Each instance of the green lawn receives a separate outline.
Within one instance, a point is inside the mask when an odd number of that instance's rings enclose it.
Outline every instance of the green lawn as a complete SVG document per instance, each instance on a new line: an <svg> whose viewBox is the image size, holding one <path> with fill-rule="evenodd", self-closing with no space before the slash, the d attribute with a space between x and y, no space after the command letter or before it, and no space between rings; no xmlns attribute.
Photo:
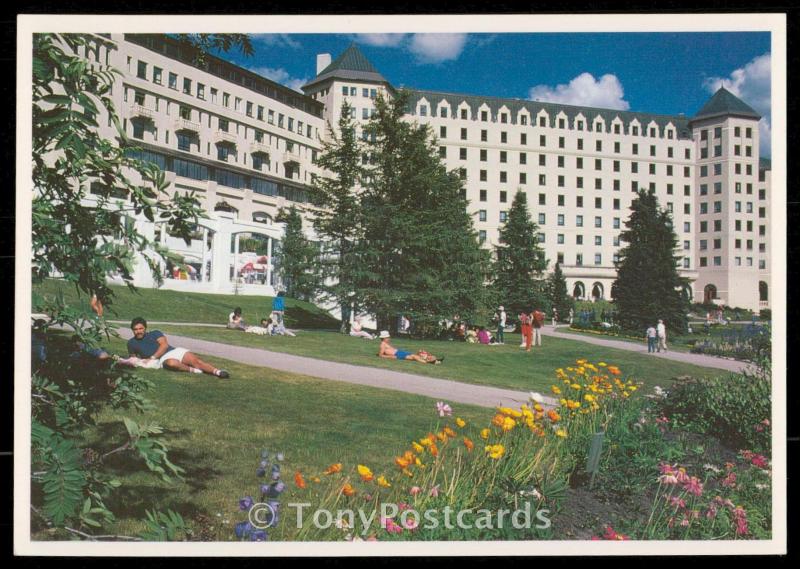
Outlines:
<svg viewBox="0 0 800 569"><path fill-rule="evenodd" d="M458 342L413 340L402 337L393 338L393 343L397 348L415 351L423 347L438 356L445 356L445 363L437 366L377 358L378 340L370 341L325 331L299 331L297 337L263 337L229 329L166 325L157 327L168 335L179 335L224 343L258 348L333 361L401 371L471 383L514 389L548 391L553 382L555 368L570 366L576 359L585 358L595 362L604 361L619 366L623 372L643 381L649 390L656 385L667 387L674 377L684 375L704 376L722 374L720 370L651 358L646 355L602 347L580 342L544 336L542 347L527 353L519 349L519 335L509 333L506 337L508 343L503 346L488 346Z"/></svg>
<svg viewBox="0 0 800 569"><path fill-rule="evenodd" d="M148 320L178 322L214 323L225 324L230 313L236 307L241 307L246 322L256 324L264 317L268 317L272 306L273 297L187 293L175 291L140 288L135 292L121 286L111 286L115 294L113 306L109 306L105 316L110 319L128 320L140 315ZM311 303L285 298L286 312L285 316L288 327L323 329L338 329L338 322L327 313ZM50 279L35 289L40 294L53 295L62 290L67 304L82 305L88 310L88 300L80 301L74 287L65 281ZM34 306L34 313L38 309Z"/></svg>
<svg viewBox="0 0 800 569"><path fill-rule="evenodd" d="M106 462L124 484L107 505L117 514L118 523L108 531L132 536L143 528L138 521L145 516L145 509L173 509L189 519L202 512L221 522L227 518L231 523L220 534L220 539L232 539L233 524L246 518L238 510L239 497L258 494L259 480L255 475L262 447L286 455L282 476L291 490L294 470L299 469L308 478L338 461L354 473L357 463L367 464L377 475L384 474L393 482L400 480L393 458L438 425L434 399L373 388L352 385L247 366L213 358L207 359L230 370L235 379L229 380L163 371L138 370L156 384L149 396L158 409L135 417L138 422L153 421L167 429L171 460L186 470L185 483L167 484L142 471L143 464L132 465L132 459L111 457ZM114 423L115 411L101 413L97 427L89 436L90 446L102 452L116 447L121 440L121 426ZM492 410L460 404L452 406L459 417L489 425ZM122 351L123 343L115 339L109 348Z"/></svg>

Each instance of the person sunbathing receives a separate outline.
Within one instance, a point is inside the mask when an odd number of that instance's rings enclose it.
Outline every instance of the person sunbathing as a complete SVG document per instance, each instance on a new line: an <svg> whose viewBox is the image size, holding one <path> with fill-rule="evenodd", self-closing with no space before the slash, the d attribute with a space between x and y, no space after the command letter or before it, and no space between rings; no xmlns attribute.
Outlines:
<svg viewBox="0 0 800 569"><path fill-rule="evenodd" d="M422 363L440 364L444 358L438 358L424 350L420 350L416 354L409 352L396 349L390 343L390 336L388 331L381 331L379 336L381 340L378 356L384 358L391 359L416 361Z"/></svg>

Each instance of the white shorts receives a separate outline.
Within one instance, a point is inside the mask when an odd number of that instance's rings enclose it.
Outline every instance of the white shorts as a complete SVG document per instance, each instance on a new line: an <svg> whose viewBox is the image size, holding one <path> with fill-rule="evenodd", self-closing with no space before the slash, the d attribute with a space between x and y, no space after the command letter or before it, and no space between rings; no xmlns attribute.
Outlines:
<svg viewBox="0 0 800 569"><path fill-rule="evenodd" d="M174 348L167 352L159 359L159 363L163 366L166 360L174 359L182 362L183 357L190 351L183 348Z"/></svg>

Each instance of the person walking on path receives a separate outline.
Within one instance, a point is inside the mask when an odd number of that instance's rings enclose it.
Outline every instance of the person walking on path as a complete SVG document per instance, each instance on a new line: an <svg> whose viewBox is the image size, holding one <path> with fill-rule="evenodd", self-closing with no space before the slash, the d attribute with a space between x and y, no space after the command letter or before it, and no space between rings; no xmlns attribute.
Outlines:
<svg viewBox="0 0 800 569"><path fill-rule="evenodd" d="M533 340L533 344L537 346L542 346L542 341L541 339L542 335L542 330L544 326L545 322L545 314L541 310L537 308L532 315L532 324Z"/></svg>
<svg viewBox="0 0 800 569"><path fill-rule="evenodd" d="M656 349L657 333L656 328L651 325L646 331L646 335L648 347L648 353L655 353Z"/></svg>
<svg viewBox="0 0 800 569"><path fill-rule="evenodd" d="M554 330L556 329L558 320L558 312L556 307L553 307L552 314L552 326Z"/></svg>
<svg viewBox="0 0 800 569"><path fill-rule="evenodd" d="M569 325L572 326L574 318L574 309L572 308L570 308L569 313Z"/></svg>
<svg viewBox="0 0 800 569"><path fill-rule="evenodd" d="M526 351L530 351L532 342L532 314L527 312L521 312L518 317L520 324L520 328L522 336L522 342L520 346L522 348L524 347Z"/></svg>
<svg viewBox="0 0 800 569"><path fill-rule="evenodd" d="M495 316L497 320L497 329L496 340L498 344L504 344L504 330L506 325L507 317L506 313L503 306L499 306L498 311Z"/></svg>
<svg viewBox="0 0 800 569"><path fill-rule="evenodd" d="M657 351L660 352L663 349L665 353L667 351L666 340L666 328L663 322L663 320L659 319L657 327L658 345Z"/></svg>

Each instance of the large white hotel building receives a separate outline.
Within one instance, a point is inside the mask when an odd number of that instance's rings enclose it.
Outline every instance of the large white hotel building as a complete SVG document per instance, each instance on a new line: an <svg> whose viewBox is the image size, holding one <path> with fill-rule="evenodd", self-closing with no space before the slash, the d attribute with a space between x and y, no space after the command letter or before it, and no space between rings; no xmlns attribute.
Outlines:
<svg viewBox="0 0 800 569"><path fill-rule="evenodd" d="M460 171L479 238L487 248L494 246L516 191L523 191L551 267L560 262L573 296L584 298L609 298L621 233L637 188L654 189L661 206L670 211L679 241L682 273L691 279L691 298L758 310L769 306L770 270L769 224L771 191L769 162L759 158L759 114L727 90L721 89L693 116L663 115L412 89L407 119L430 125L447 168ZM313 175L325 175L314 163L330 124L336 127L344 100L354 107L356 122L366 122L372 114L376 95L390 96L397 91L353 44L334 60L327 53L317 56L317 75L299 93L217 57L207 56L199 65L179 43L163 35L95 35L96 44L81 55L123 71L113 96L127 132L145 149L144 156L162 166L177 191L195 191L210 215L233 217L251 227L270 226L279 208L294 203L306 215L312 208L305 191ZM204 251L211 247L206 234L198 238ZM279 233L264 230L264 234L279 240Z"/></svg>

